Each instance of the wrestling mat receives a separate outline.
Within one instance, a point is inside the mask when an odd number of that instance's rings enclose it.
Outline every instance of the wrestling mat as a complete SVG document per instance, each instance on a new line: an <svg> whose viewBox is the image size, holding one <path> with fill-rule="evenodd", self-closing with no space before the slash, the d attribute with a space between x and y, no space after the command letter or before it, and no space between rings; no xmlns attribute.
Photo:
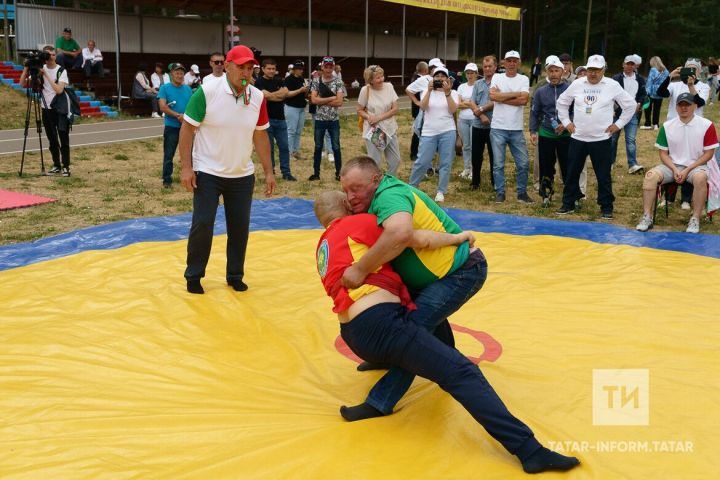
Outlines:
<svg viewBox="0 0 720 480"><path fill-rule="evenodd" d="M225 251L224 220L220 211L203 297L186 294L183 275L189 215L123 222L91 228L32 243L0 248L0 446L1 479L505 479L526 478L517 459L502 449L450 396L426 380L417 379L393 416L352 423L340 419L339 405L360 403L381 372L358 373L338 338L338 327L316 273L314 250L320 231L307 201L281 199L254 202L246 278L251 290L237 294L224 283ZM717 443L720 422L718 294L720 237L700 234L636 232L603 224L584 224L450 210L462 226L473 231L490 264L487 285L452 319L460 351L475 359L510 410L529 425L543 445L581 458L582 466L566 474L543 474L542 478L593 479L707 479L720 477Z"/></svg>

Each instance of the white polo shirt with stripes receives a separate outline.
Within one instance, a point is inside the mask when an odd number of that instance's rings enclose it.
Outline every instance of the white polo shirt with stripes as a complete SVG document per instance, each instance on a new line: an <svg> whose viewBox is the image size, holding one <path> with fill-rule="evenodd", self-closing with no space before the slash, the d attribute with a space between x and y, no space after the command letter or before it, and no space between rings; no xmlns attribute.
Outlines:
<svg viewBox="0 0 720 480"><path fill-rule="evenodd" d="M254 174L254 165L251 159L253 148L253 136L255 131L267 129L269 125L266 103L262 92L251 85L247 85L245 91L248 98L236 96L233 88L226 79L201 85L195 92L188 103L183 118L192 125L198 127L194 140L192 157L193 161L193 170L225 178L238 178Z"/></svg>
<svg viewBox="0 0 720 480"><path fill-rule="evenodd" d="M688 123L683 123L678 116L665 122L659 131L655 146L659 149L668 151L673 163L677 165L689 166L700 158L705 151L718 148L717 132L712 121L695 115Z"/></svg>

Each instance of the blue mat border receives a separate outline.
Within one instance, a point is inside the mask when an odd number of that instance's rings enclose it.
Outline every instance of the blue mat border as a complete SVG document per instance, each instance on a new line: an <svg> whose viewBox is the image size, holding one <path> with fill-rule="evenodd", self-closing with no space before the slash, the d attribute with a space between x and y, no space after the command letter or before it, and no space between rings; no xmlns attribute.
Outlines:
<svg viewBox="0 0 720 480"><path fill-rule="evenodd" d="M451 216L465 229L489 233L493 232L517 235L549 235L582 239L600 243L636 246L690 253L720 259L720 235L690 234L682 232L655 232L641 233L627 228L599 223L564 221L453 209L447 209ZM139 242L186 240L191 220L191 213L179 215L129 220L91 227L31 242L0 247L0 271L67 256L90 250L102 250L115 249ZM253 201L250 230L321 229L313 214L311 200L284 198ZM216 219L215 234L226 234L224 210L221 206Z"/></svg>

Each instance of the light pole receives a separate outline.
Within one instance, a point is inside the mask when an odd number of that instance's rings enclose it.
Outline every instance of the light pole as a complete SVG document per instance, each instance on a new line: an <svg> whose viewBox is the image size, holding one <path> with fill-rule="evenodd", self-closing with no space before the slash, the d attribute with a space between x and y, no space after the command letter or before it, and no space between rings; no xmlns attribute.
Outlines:
<svg viewBox="0 0 720 480"><path fill-rule="evenodd" d="M584 47L584 59L588 58L589 33L590 27L591 16L592 6L592 0L588 0L588 8L586 24L585 40Z"/></svg>
<svg viewBox="0 0 720 480"><path fill-rule="evenodd" d="M522 57L523 41L523 35L524 15L527 11L527 9L522 9L520 13L520 33L519 48L519 52L521 59Z"/></svg>

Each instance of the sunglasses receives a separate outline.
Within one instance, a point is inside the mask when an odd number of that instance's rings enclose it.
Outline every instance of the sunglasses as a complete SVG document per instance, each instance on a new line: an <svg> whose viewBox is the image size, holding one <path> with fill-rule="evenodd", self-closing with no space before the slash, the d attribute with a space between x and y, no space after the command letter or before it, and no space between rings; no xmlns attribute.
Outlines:
<svg viewBox="0 0 720 480"><path fill-rule="evenodd" d="M213 64L216 65L222 65L224 64L224 60L215 60L210 62Z"/></svg>

